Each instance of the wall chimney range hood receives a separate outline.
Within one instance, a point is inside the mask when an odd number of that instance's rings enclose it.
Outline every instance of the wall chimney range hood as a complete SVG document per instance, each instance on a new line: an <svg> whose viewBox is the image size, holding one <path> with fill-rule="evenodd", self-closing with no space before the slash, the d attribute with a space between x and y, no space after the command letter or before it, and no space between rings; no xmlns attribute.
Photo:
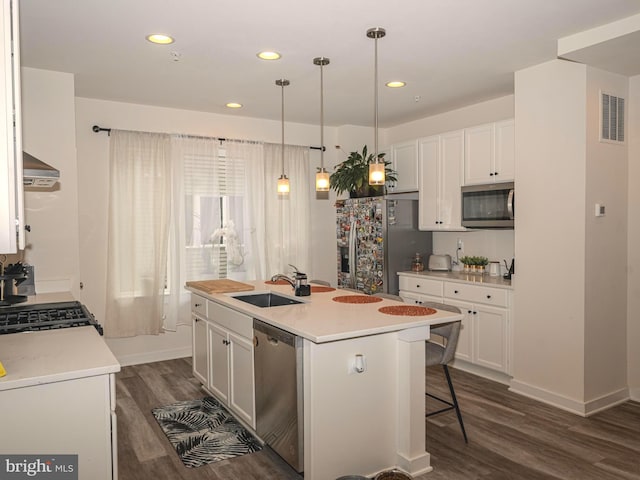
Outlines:
<svg viewBox="0 0 640 480"><path fill-rule="evenodd" d="M49 188L53 186L59 179L60 174L58 170L27 153L23 151L23 183L25 187Z"/></svg>

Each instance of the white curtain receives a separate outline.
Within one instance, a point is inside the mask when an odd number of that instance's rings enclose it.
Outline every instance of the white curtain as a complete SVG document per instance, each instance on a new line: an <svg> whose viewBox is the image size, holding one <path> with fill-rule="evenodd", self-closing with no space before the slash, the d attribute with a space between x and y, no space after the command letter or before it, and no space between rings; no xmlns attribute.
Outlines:
<svg viewBox="0 0 640 480"><path fill-rule="evenodd" d="M190 324L190 293L183 288L187 281L226 278L240 280L257 279L262 247L258 242L256 225L265 220L253 216L254 201L247 188L246 180L262 162L262 144L254 142L224 141L212 138L172 135L171 140L171 152L173 171L172 217L170 239L168 292L165 298L164 330L175 330L178 324Z"/></svg>
<svg viewBox="0 0 640 480"><path fill-rule="evenodd" d="M291 273L291 264L306 272L310 267L310 202L313 180L310 176L308 147L284 146L284 168L291 181L291 192L287 198L279 197L275 186L282 171L282 146L244 141L225 141L209 138L112 130L111 158L107 303L105 333L112 337L159 333L165 330L175 331L179 324L190 324L189 292L184 289L186 281L222 278L253 280L268 278L276 273Z"/></svg>
<svg viewBox="0 0 640 480"><path fill-rule="evenodd" d="M163 303L167 265L167 252L170 212L171 168L169 154L170 135L112 130L110 145L110 185L107 272L105 334L110 337L120 337L160 333L162 329Z"/></svg>
<svg viewBox="0 0 640 480"><path fill-rule="evenodd" d="M264 216L269 219L265 226L265 277L269 277L277 273L291 273L290 263L304 272L308 272L311 267L310 240L311 223L310 214L311 183L309 170L309 149L305 147L284 145L284 171L290 180L290 192L287 198L279 196L276 189L277 179L282 174L282 146L277 144L265 144L264 155L264 175L262 179L264 187Z"/></svg>

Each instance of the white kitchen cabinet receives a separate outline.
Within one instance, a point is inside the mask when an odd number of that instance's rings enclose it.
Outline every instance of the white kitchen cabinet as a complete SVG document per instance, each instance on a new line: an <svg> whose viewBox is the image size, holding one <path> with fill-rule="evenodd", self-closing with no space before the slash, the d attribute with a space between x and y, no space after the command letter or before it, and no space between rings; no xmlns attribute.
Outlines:
<svg viewBox="0 0 640 480"><path fill-rule="evenodd" d="M229 405L229 368L230 364L229 359L229 352L228 343L229 345L228 331L215 324L209 324L209 350L210 354L209 361L209 387L214 394L225 404Z"/></svg>
<svg viewBox="0 0 640 480"><path fill-rule="evenodd" d="M418 140L419 166L419 230L451 230L456 231L465 230L461 225L461 191L464 156L464 132L460 130L425 138Z"/></svg>
<svg viewBox="0 0 640 480"><path fill-rule="evenodd" d="M468 185L492 183L514 181L515 150L514 146L515 136L515 128L514 119L491 123L465 129L464 178L464 185Z"/></svg>
<svg viewBox="0 0 640 480"><path fill-rule="evenodd" d="M429 301L443 303L458 307L464 316L461 322L461 329L455 358L497 372L508 374L510 369L509 354L509 340L511 295L508 289L432 279L422 276L399 274L400 295L407 303L422 304Z"/></svg>
<svg viewBox="0 0 640 480"><path fill-rule="evenodd" d="M391 168L396 171L397 181L389 185L388 191L391 193L414 192L418 190L418 142L415 140L399 143L391 145Z"/></svg>
<svg viewBox="0 0 640 480"><path fill-rule="evenodd" d="M192 315L193 325L192 336L193 334L193 355L192 368L194 376L204 385L208 385L209 372L208 367L209 363L208 358L208 322L205 320L195 315Z"/></svg>
<svg viewBox="0 0 640 480"><path fill-rule="evenodd" d="M193 373L208 390L248 425L255 429L255 402L253 328L253 318L194 294L192 294L193 340Z"/></svg>
<svg viewBox="0 0 640 480"><path fill-rule="evenodd" d="M20 75L18 0L1 0L0 17L2 24L2 31L0 35L0 187L0 253L16 253L18 249L24 249L23 169L22 163Z"/></svg>

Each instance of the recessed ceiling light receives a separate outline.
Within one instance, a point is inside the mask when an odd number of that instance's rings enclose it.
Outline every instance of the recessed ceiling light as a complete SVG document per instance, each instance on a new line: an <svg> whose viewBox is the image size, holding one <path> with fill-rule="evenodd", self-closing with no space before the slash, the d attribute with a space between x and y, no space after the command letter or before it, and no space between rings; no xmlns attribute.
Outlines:
<svg viewBox="0 0 640 480"><path fill-rule="evenodd" d="M281 58L281 56L278 52L268 51L262 51L264 52L260 52L256 55L263 60L276 60Z"/></svg>
<svg viewBox="0 0 640 480"><path fill-rule="evenodd" d="M405 82L401 81L389 81L391 82L387 82L385 85L390 88L398 88L403 87L407 84Z"/></svg>
<svg viewBox="0 0 640 480"><path fill-rule="evenodd" d="M173 43L174 39L170 36L162 34L151 34L146 36L146 39L152 43L164 45Z"/></svg>
<svg viewBox="0 0 640 480"><path fill-rule="evenodd" d="M241 108L242 108L243 105L239 103L234 102L230 102L226 104L226 107L234 109Z"/></svg>

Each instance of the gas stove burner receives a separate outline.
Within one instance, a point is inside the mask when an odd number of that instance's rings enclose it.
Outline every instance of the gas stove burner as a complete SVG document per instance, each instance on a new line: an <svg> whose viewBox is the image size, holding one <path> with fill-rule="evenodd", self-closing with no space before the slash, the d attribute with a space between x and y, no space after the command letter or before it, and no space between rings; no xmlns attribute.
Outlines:
<svg viewBox="0 0 640 480"><path fill-rule="evenodd" d="M4 307L0 308L0 334L6 334L23 332L75 327L93 325L101 336L103 331L101 326L95 321L94 317L81 302L58 302L44 304Z"/></svg>

